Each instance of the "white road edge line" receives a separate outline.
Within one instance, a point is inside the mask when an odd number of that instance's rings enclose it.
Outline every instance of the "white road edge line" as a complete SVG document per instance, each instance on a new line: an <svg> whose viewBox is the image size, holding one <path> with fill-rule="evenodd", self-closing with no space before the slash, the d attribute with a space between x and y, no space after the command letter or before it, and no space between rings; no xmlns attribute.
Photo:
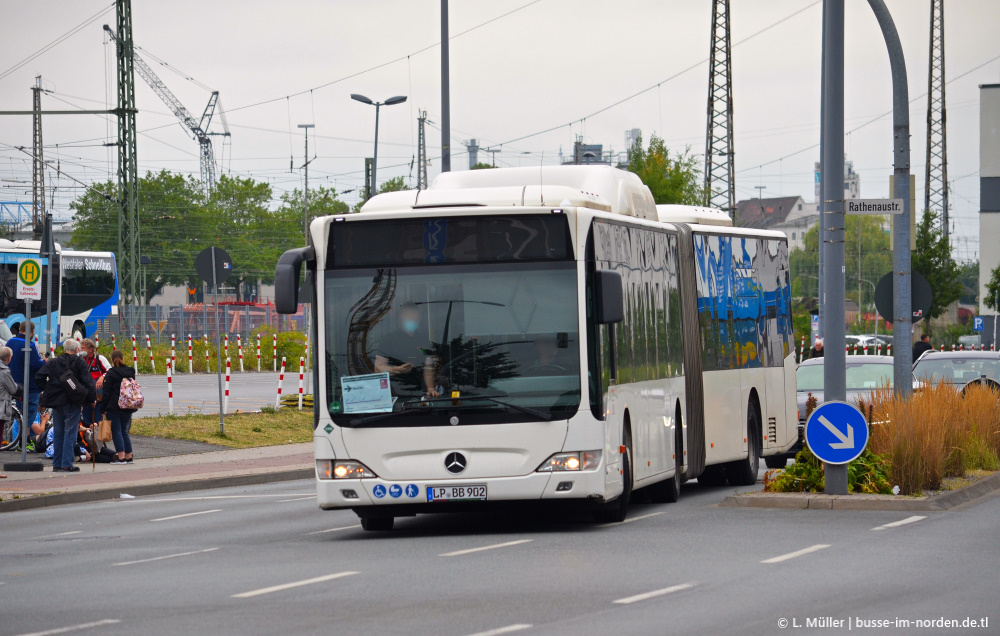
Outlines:
<svg viewBox="0 0 1000 636"><path fill-rule="evenodd" d="M216 551L220 548L209 548L207 549L199 550L162 556L138 560L115 563L112 566L122 566L146 563L168 559Z"/></svg>
<svg viewBox="0 0 1000 636"><path fill-rule="evenodd" d="M461 550L438 555L441 557L448 557L459 556L484 551L507 547L524 544L534 540L524 539L475 548Z"/></svg>
<svg viewBox="0 0 1000 636"><path fill-rule="evenodd" d="M355 525L321 530L308 533L304 536L309 536L339 531L344 530L360 528L363 527L359 524Z"/></svg>
<svg viewBox="0 0 1000 636"><path fill-rule="evenodd" d="M208 510L182 514L160 518L149 520L152 522L171 520L212 513L221 511L221 509L211 509L213 510Z"/></svg>
<svg viewBox="0 0 1000 636"><path fill-rule="evenodd" d="M871 529L874 531L878 531L897 527L917 522L926 518L926 516L913 516L894 522L888 523Z"/></svg>
<svg viewBox="0 0 1000 636"><path fill-rule="evenodd" d="M486 631L478 632L468 636L498 636L531 628L532 624L515 624Z"/></svg>
<svg viewBox="0 0 1000 636"><path fill-rule="evenodd" d="M672 586L665 588L612 601L616 604L630 604L642 601L680 591L692 588L696 585L692 583L685 583Z"/></svg>
<svg viewBox="0 0 1000 636"><path fill-rule="evenodd" d="M87 629L100 626L116 624L122 622L118 619L103 619L103 620L43 631L21 634L17 636L49 636Z"/></svg>
<svg viewBox="0 0 1000 636"><path fill-rule="evenodd" d="M337 573L290 583L283 584L232 595L232 598L250 598L262 595L308 585L332 580L357 574L360 572L352 571L346 571Z"/></svg>
<svg viewBox="0 0 1000 636"><path fill-rule="evenodd" d="M279 500L275 503L281 503L301 501L312 499L316 499L318 495L311 495L307 496L289 499Z"/></svg>
<svg viewBox="0 0 1000 636"><path fill-rule="evenodd" d="M75 531L71 531L38 537L38 539L43 539L71 535L82 533L84 531L79 530Z"/></svg>
<svg viewBox="0 0 1000 636"><path fill-rule="evenodd" d="M618 526L628 523L645 519L661 515L666 513L662 512L655 512L643 515L637 517L627 518L621 522L617 522L602 524L597 527L604 528Z"/></svg>
<svg viewBox="0 0 1000 636"><path fill-rule="evenodd" d="M771 564L780 562L801 556L827 548L832 546L828 544L818 544L797 551L763 560L759 563L766 564Z"/></svg>

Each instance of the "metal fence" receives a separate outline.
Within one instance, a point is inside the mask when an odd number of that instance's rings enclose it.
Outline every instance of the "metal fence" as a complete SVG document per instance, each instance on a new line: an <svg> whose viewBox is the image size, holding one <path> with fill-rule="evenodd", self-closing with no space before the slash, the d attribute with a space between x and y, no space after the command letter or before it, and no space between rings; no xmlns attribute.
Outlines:
<svg viewBox="0 0 1000 636"><path fill-rule="evenodd" d="M268 327L277 333L290 331L305 332L307 323L306 304L300 304L295 314L278 314L272 304L235 303L210 304L126 306L121 307L120 332L127 336L134 334L148 334L159 343L164 340L168 342L171 334L181 337L191 334L195 336L207 336L214 339L220 335L229 335L232 339L237 334L247 335L262 327Z"/></svg>

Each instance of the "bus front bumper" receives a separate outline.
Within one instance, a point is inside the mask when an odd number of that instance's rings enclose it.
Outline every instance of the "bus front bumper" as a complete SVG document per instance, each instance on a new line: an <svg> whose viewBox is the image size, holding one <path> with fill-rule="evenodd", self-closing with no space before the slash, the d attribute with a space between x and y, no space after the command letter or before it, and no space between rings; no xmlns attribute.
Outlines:
<svg viewBox="0 0 1000 636"><path fill-rule="evenodd" d="M368 509L388 513L390 508L397 514L440 511L486 507L498 502L525 502L547 500L568 500L601 502L605 500L605 468L603 464L596 470L548 473L540 472L522 476L469 479L450 479L395 481L379 479L316 479L319 508L326 510L349 509ZM447 501L436 500L432 493L434 488L472 487L485 486L485 499L463 499ZM479 491L473 494L479 498Z"/></svg>

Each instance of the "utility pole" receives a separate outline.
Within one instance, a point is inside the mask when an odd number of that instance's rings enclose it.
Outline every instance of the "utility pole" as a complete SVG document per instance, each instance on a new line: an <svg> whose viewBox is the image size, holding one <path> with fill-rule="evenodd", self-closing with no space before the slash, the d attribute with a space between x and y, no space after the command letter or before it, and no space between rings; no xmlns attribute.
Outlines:
<svg viewBox="0 0 1000 636"><path fill-rule="evenodd" d="M426 136L425 135L425 126L428 121L427 112L420 110L418 120L418 156L417 154L418 169L417 190L428 189Z"/></svg>
<svg viewBox="0 0 1000 636"><path fill-rule="evenodd" d="M945 85L945 49L943 0L930 0L930 28L926 139L925 184L924 210L933 210L939 212L940 227L945 238L949 236L950 229L949 218L949 199L947 173L947 139Z"/></svg>
<svg viewBox="0 0 1000 636"><path fill-rule="evenodd" d="M823 0L823 67L822 71L823 117L821 170L822 198L826 220L824 232L820 238L825 257L822 275L825 283L824 398L825 402L846 401L845 305L845 226L843 182L844 178L844 0ZM848 494L847 465L825 464L825 493L830 494Z"/></svg>
<svg viewBox="0 0 1000 636"><path fill-rule="evenodd" d="M450 143L450 83L449 60L448 11L448 0L441 0L441 86L442 118L441 122L442 140L442 172L450 172L451 168Z"/></svg>
<svg viewBox="0 0 1000 636"><path fill-rule="evenodd" d="M732 80L729 0L713 0L710 55L705 162L705 205L724 210L732 216L734 225L737 224L735 203Z"/></svg>
<svg viewBox="0 0 1000 636"><path fill-rule="evenodd" d="M304 176L304 234L305 246L309 246L309 210L308 187L308 165L313 161L308 156L308 132L310 128L314 128L314 124L301 124L297 126L305 131L305 138L304 161L303 167L305 171Z"/></svg>
<svg viewBox="0 0 1000 636"><path fill-rule="evenodd" d="M35 86L32 87L33 99L33 163L32 186L33 193L32 214L32 240L41 240L42 236L43 221L45 217L45 196L43 146L42 136L41 99L41 76L36 76Z"/></svg>
<svg viewBox="0 0 1000 636"><path fill-rule="evenodd" d="M118 157L118 199L119 207L118 230L118 259L120 273L122 304L127 306L140 304L141 299L140 284L140 229L138 219L138 174L136 144L136 120L134 70L134 51L132 25L131 0L116 0L117 36L116 42L117 64Z"/></svg>
<svg viewBox="0 0 1000 636"><path fill-rule="evenodd" d="M478 152L480 148L477 139L470 139L465 145L468 153L469 161L469 169L471 170L478 162Z"/></svg>

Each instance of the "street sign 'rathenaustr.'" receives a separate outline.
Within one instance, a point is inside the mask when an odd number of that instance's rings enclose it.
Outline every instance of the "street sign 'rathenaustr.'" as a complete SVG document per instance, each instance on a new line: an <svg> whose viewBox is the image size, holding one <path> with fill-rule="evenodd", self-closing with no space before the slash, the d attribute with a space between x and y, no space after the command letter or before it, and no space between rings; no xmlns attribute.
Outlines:
<svg viewBox="0 0 1000 636"><path fill-rule="evenodd" d="M845 213L849 215L869 215L904 214L903 199L894 198L892 199L849 199L845 200Z"/></svg>

